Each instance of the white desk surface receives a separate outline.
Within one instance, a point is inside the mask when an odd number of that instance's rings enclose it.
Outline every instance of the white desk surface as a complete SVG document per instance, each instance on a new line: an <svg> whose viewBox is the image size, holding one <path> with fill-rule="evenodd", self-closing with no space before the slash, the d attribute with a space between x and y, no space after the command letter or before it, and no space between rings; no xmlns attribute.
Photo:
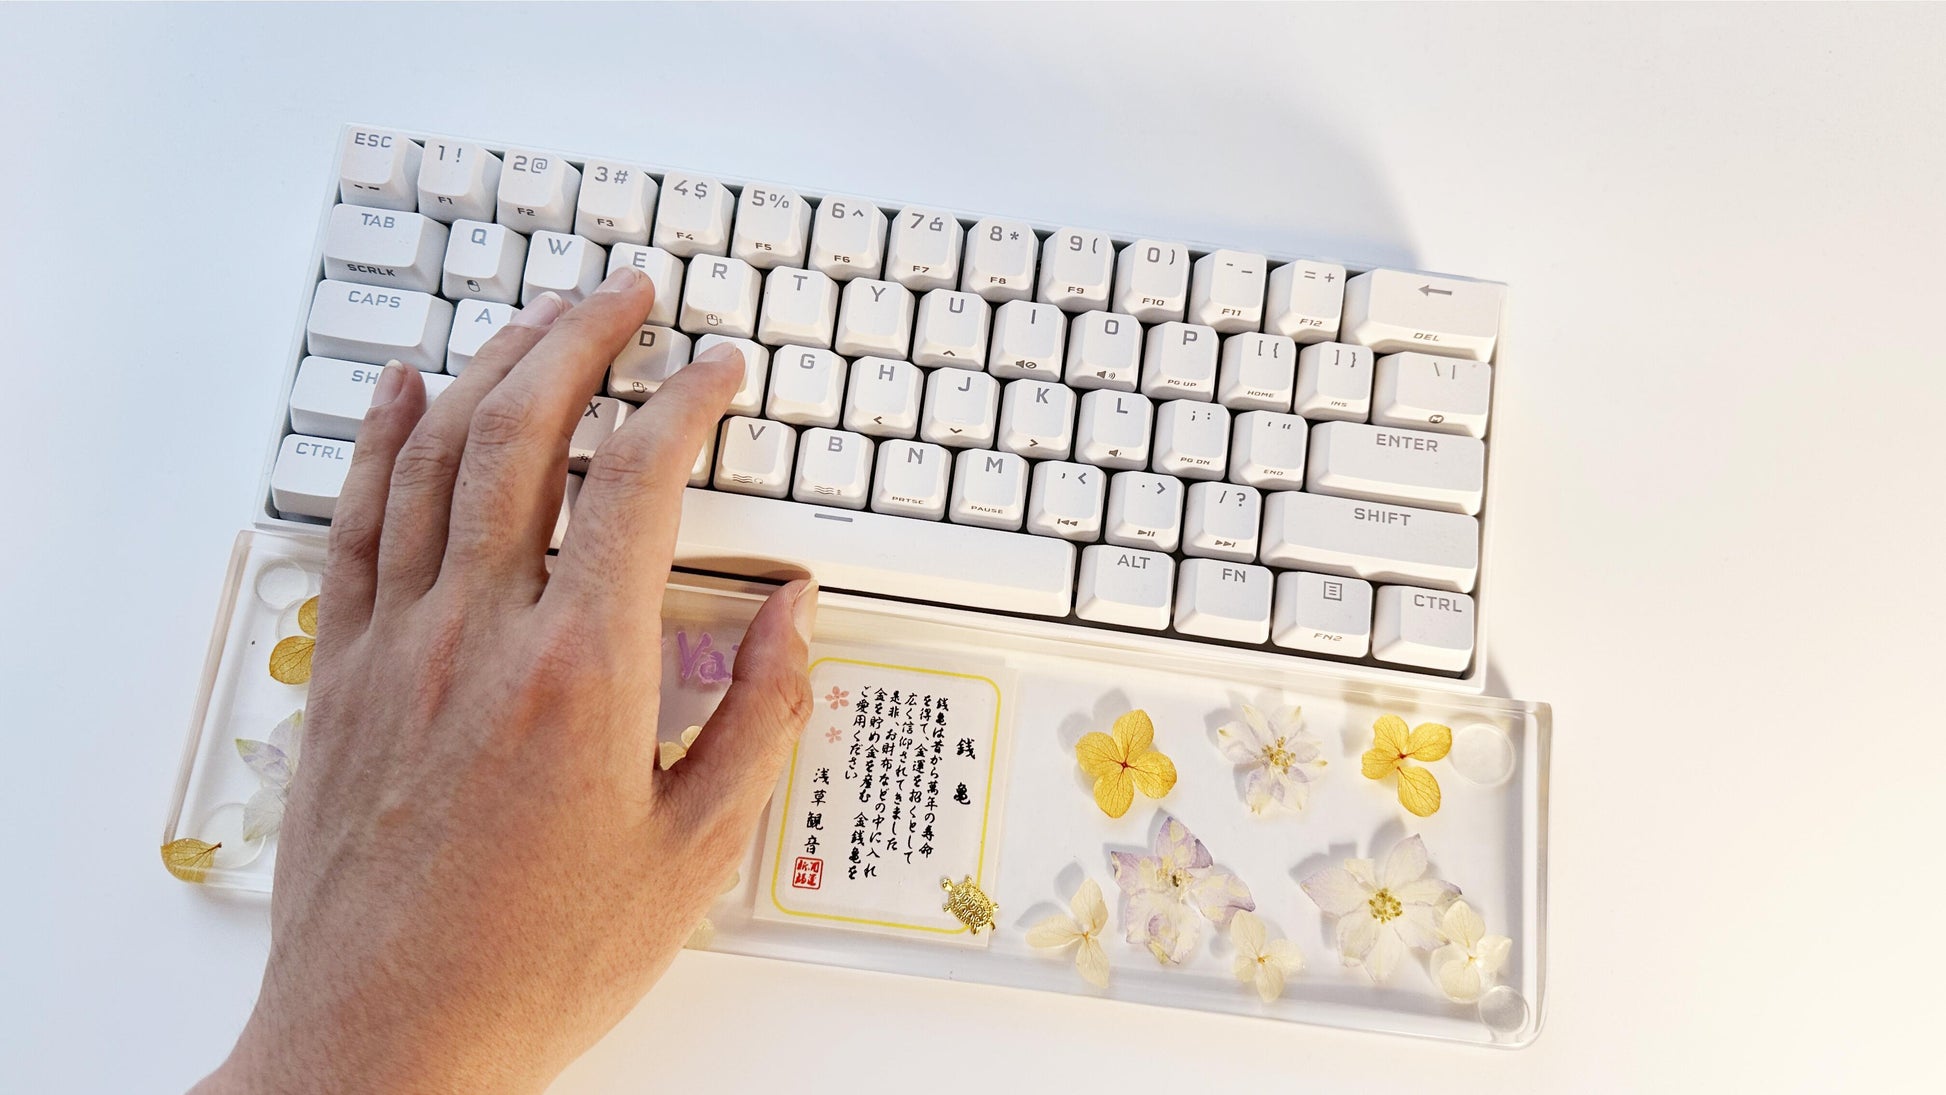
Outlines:
<svg viewBox="0 0 1946 1095"><path fill-rule="evenodd" d="M533 143L1056 221L1492 277L1512 284L1517 334L1496 407L1495 690L1555 704L1547 1027L1530 1050L1502 1052L705 955L684 957L642 1006L556 1085L559 1092L1133 1090L1473 1091L1908 1088L1938 1064L1942 790L1946 756L1937 670L1946 641L1940 423L1946 420L1945 8L1088 8L106 9L0 8L1 307L0 687L11 748L0 815L10 852L0 926L0 1088L109 1093L178 1089L220 1059L253 999L267 939L267 908L174 883L154 851L231 538L248 517L337 128L347 119Z"/></svg>

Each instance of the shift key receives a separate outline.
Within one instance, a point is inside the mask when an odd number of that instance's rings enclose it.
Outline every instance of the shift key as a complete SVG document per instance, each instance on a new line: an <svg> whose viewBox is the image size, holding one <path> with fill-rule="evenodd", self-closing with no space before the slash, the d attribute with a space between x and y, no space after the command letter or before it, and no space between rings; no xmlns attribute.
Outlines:
<svg viewBox="0 0 1946 1095"><path fill-rule="evenodd" d="M1471 516L1293 491L1274 491L1265 493L1259 558L1271 567L1337 574L1378 582L1395 582L1458 592L1471 592L1476 580L1479 556L1479 521Z"/></svg>

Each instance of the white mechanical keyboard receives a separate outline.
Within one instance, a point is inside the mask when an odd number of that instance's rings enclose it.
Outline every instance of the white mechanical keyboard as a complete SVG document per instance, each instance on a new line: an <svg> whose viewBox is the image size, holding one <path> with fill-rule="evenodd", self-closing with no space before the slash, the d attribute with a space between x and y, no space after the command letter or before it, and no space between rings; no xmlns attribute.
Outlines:
<svg viewBox="0 0 1946 1095"><path fill-rule="evenodd" d="M613 366L570 441L570 467L583 470L601 439L693 356L726 339L741 347L748 373L714 441L697 456L684 502L677 566L759 579L810 572L829 590L1060 621L1095 641L1099 631L1328 661L1478 685L1476 607L1491 387L1505 288L1498 283L1201 246L754 183L606 160L349 126L339 156L337 186L313 262L313 288L268 487L270 516L329 521L380 366L393 358L420 368L434 397L520 305L549 290L574 303L624 263L646 272L658 289L654 312ZM571 518L579 479L570 475L556 540Z"/></svg>

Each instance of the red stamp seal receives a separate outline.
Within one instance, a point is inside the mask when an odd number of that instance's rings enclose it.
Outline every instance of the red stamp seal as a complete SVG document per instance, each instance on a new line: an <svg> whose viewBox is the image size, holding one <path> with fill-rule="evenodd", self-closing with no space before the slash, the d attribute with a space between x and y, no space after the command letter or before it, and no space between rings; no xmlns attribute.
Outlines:
<svg viewBox="0 0 1946 1095"><path fill-rule="evenodd" d="M820 858L798 856L795 860L791 884L792 888L815 890L820 889L823 864Z"/></svg>

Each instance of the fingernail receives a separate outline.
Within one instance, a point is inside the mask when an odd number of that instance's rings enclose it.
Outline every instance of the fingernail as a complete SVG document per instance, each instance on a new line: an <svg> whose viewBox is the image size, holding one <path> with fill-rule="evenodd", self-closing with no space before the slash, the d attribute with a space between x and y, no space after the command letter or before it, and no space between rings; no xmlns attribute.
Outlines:
<svg viewBox="0 0 1946 1095"><path fill-rule="evenodd" d="M625 265L617 268L608 275L596 290L597 294L622 292L634 288L639 281L644 280L645 275L633 267Z"/></svg>
<svg viewBox="0 0 1946 1095"><path fill-rule="evenodd" d="M794 627L800 637L807 645L810 641L817 611L818 586L815 580L802 580L800 589L796 592L792 610Z"/></svg>
<svg viewBox="0 0 1946 1095"><path fill-rule="evenodd" d="M717 362L736 362L740 367L743 363L742 352L738 346L730 342L720 342L693 359L692 364L705 364Z"/></svg>
<svg viewBox="0 0 1946 1095"><path fill-rule="evenodd" d="M377 381L370 406L375 409L385 406L394 400L402 390L406 378L405 371L408 367L396 360L392 360L386 365Z"/></svg>
<svg viewBox="0 0 1946 1095"><path fill-rule="evenodd" d="M565 311L565 303L559 295L551 291L543 294L529 305L518 311L508 322L509 326L536 328L547 328Z"/></svg>

